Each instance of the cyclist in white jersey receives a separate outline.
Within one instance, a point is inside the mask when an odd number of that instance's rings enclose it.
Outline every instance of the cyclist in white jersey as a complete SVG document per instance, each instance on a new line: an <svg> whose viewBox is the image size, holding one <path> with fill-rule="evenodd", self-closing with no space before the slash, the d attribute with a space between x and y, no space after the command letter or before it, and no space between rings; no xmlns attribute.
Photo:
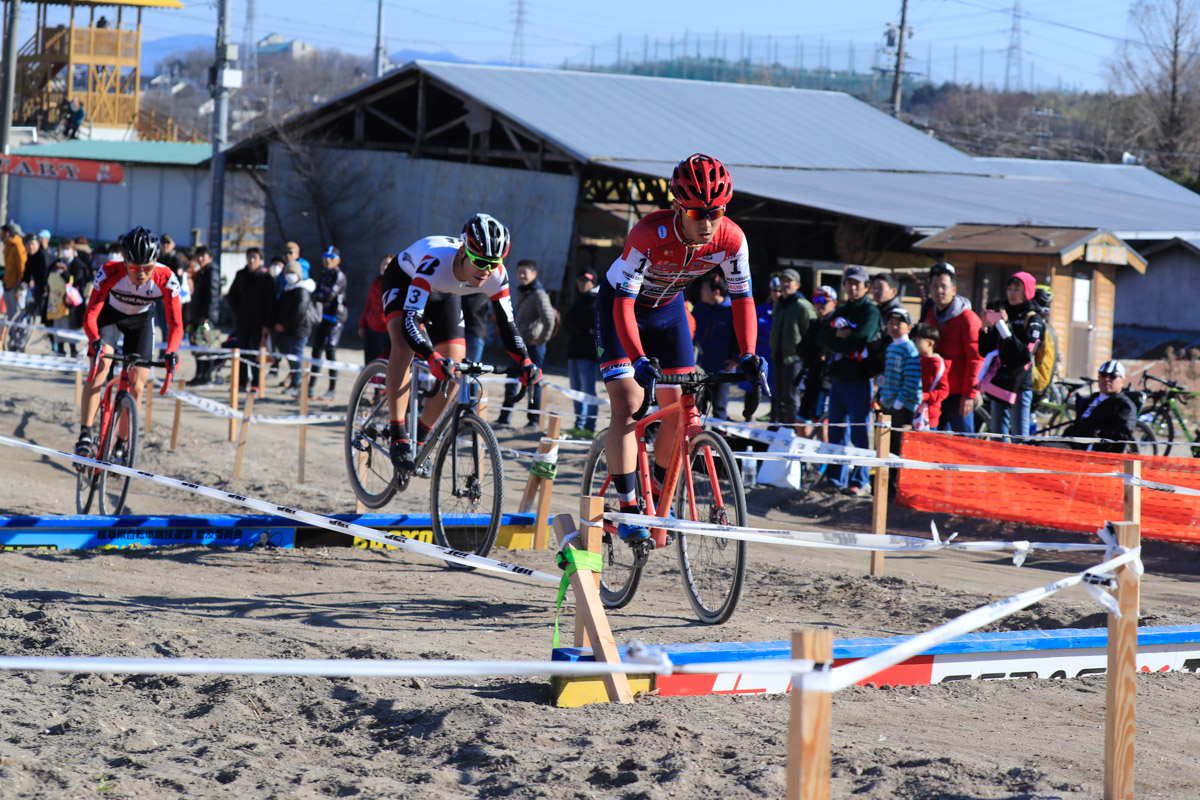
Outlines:
<svg viewBox="0 0 1200 800"><path fill-rule="evenodd" d="M480 212L467 221L461 238L433 236L420 239L393 259L385 271L382 283L384 310L391 342L387 376L392 461L398 470L411 472L416 466L404 416L410 389L410 365L414 354L425 359L433 376L439 380L454 379L453 364L466 358L461 296L469 294L486 294L493 303L498 331L510 356L519 366L521 383L528 386L540 380L541 370L532 362L514 322L507 274L503 261L511 243L508 229L493 217ZM449 400L439 395L427 402L418 425L418 442L423 441Z"/></svg>

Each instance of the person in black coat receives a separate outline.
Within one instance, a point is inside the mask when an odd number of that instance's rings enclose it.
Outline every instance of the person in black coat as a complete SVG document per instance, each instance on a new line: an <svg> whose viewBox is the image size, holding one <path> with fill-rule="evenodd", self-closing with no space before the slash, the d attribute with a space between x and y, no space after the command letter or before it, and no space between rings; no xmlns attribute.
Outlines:
<svg viewBox="0 0 1200 800"><path fill-rule="evenodd" d="M30 295L29 306L33 315L44 321L46 298L46 283L51 268L53 264L52 255L43 245L37 235L31 234L26 239L27 258L23 280L30 288Z"/></svg>
<svg viewBox="0 0 1200 800"><path fill-rule="evenodd" d="M227 302L234 316L238 347L244 351L260 349L268 335L273 317L276 291L274 278L268 273L260 248L249 248L246 253L247 265L237 273L226 296ZM242 358L240 379L243 390L257 390L257 368L253 355Z"/></svg>
<svg viewBox="0 0 1200 800"><path fill-rule="evenodd" d="M595 274L586 270L577 277L578 297L561 323L568 335L567 352L570 389L590 395L595 395L599 372L596 341L596 299L598 295L598 287ZM594 438L598 405L574 399L576 423L567 433L578 438Z"/></svg>
<svg viewBox="0 0 1200 800"><path fill-rule="evenodd" d="M317 288L313 295L313 301L321 305L322 317L311 335L311 355L313 359L336 360L336 351L347 315L345 296L347 281L345 273L340 269L340 250L330 245L323 255L323 270L315 278ZM321 400L332 401L336 398L337 370L331 365L328 369L329 380L328 390ZM319 369L314 369L314 380L309 386L310 398L315 389L315 375L319 374Z"/></svg>
<svg viewBox="0 0 1200 800"><path fill-rule="evenodd" d="M217 335L214 329L217 319L218 304L220 300L220 276L219 269L207 247L200 245L195 250L191 259L196 268L193 274L193 293L190 305L189 339L193 345L201 347L215 347ZM203 386L211 383L214 360L210 357L197 359L195 376L188 386Z"/></svg>
<svg viewBox="0 0 1200 800"><path fill-rule="evenodd" d="M1132 441L1135 427L1137 410L1133 400L1123 390L1126 384L1126 369L1120 361L1111 360L1101 365L1098 375L1099 391L1094 395L1077 398L1077 419L1066 429L1065 436L1072 437L1108 439L1112 441L1092 444L1084 443L1072 443L1074 449L1090 449L1097 452L1122 453L1127 451L1127 443Z"/></svg>

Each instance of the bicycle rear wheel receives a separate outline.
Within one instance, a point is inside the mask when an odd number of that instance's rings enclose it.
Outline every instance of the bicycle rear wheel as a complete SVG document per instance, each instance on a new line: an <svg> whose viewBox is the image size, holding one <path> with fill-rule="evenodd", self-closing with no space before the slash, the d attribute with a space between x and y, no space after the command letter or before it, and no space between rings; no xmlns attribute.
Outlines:
<svg viewBox="0 0 1200 800"><path fill-rule="evenodd" d="M389 452L391 441L389 416L386 393L386 362L377 360L367 365L357 378L348 403L344 441L346 466L350 484L358 500L368 507L374 509L381 508L391 500L397 489L396 479Z"/></svg>
<svg viewBox="0 0 1200 800"><path fill-rule="evenodd" d="M686 472L682 472L676 490L674 509L678 518L731 526L744 526L748 517L740 471L726 442L714 432L704 431L690 442ZM747 554L747 542L711 536L679 533L677 543L682 579L689 602L700 620L708 624L721 624L731 616L740 597L744 580ZM689 497L688 471L694 495Z"/></svg>
<svg viewBox="0 0 1200 800"><path fill-rule="evenodd" d="M137 403L129 393L123 391L118 393L112 418L102 444L101 459L122 466L132 467L135 463L138 441L138 426ZM115 515L123 513L129 488L132 478L105 470L99 478L100 513ZM127 434L121 439L121 431Z"/></svg>
<svg viewBox="0 0 1200 800"><path fill-rule="evenodd" d="M604 521L601 546L602 568L600 575L600 595L605 608L620 608L629 604L633 598L640 581L645 560L638 558L633 548L619 539L616 523ZM620 505L615 488L610 480L605 451L607 428L598 432L592 444L583 470L581 482L581 496L591 496L602 497L604 513L619 512Z"/></svg>
<svg viewBox="0 0 1200 800"><path fill-rule="evenodd" d="M100 478L104 471L97 468L76 464L75 468L76 472L76 514L86 514L90 513L99 485ZM91 429L91 437L93 442L97 441L99 425L94 423Z"/></svg>
<svg viewBox="0 0 1200 800"><path fill-rule="evenodd" d="M1155 455L1170 455L1172 445L1170 444L1174 439L1174 423L1169 408L1164 405L1153 410L1148 421L1138 420L1144 424L1148 425L1158 443Z"/></svg>
<svg viewBox="0 0 1200 800"><path fill-rule="evenodd" d="M460 417L456 436L445 435L439 445L431 477L431 516L434 541L443 546L485 557L493 545L501 522L504 490L504 476L498 443L490 426L472 412ZM452 568L471 569L460 564L446 562Z"/></svg>

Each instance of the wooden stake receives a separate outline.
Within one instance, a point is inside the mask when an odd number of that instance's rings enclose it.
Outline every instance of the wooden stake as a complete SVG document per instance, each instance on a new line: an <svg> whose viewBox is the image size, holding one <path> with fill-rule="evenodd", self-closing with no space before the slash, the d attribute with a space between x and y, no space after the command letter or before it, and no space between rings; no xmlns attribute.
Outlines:
<svg viewBox="0 0 1200 800"><path fill-rule="evenodd" d="M887 529L887 519L889 468L885 466L878 466L875 472L872 523L872 533L885 536ZM890 425L884 424L876 428L876 444L877 458L884 459L890 457L890 448L891 430ZM869 575L873 577L882 577L884 573L885 551L871 551Z"/></svg>
<svg viewBox="0 0 1200 800"><path fill-rule="evenodd" d="M360 480L360 482L368 462L368 453L364 451L358 454L356 467ZM369 509L356 495L356 514L362 514L367 513Z"/></svg>
<svg viewBox="0 0 1200 800"><path fill-rule="evenodd" d="M596 553L600 553L602 548L603 532L601 528L581 524L588 521L598 526L603 524L603 512L604 502L602 497L580 497L580 511L581 521L579 538L583 549ZM590 647L591 643L587 633L586 627L577 622L575 629L575 647ZM598 592L600 586L601 574L594 573L595 584Z"/></svg>
<svg viewBox="0 0 1200 800"><path fill-rule="evenodd" d="M230 383L230 398L229 405L237 413L239 406L240 355L240 348L234 348L232 352L231 364L232 368ZM234 443L237 439L237 419L232 417L229 421L229 441Z"/></svg>
<svg viewBox="0 0 1200 800"><path fill-rule="evenodd" d="M539 480L537 508L534 537L532 545L533 549L546 549L548 545L549 533L550 505L554 480L553 478ZM550 417L549 424L548 438L557 439L561 430L561 415L555 414ZM556 445L548 445L550 449Z"/></svg>
<svg viewBox="0 0 1200 800"><path fill-rule="evenodd" d="M785 797L789 800L826 800L830 797L832 693L826 691L805 691L800 682L793 681L789 725ZM832 662L832 633L828 631L800 631L792 634L792 659L810 659L819 664Z"/></svg>
<svg viewBox="0 0 1200 800"><path fill-rule="evenodd" d="M260 396L264 396L266 387L267 363L268 361L265 337L261 338L259 348L257 381L258 391Z"/></svg>
<svg viewBox="0 0 1200 800"><path fill-rule="evenodd" d="M244 411L245 417L241 422L240 431L236 450L235 463L233 473L233 478L238 478L240 477L245 447L251 422L250 420L255 398L253 394L249 394L247 398Z"/></svg>
<svg viewBox="0 0 1200 800"><path fill-rule="evenodd" d="M481 419L486 419L486 415L488 407L488 399L486 389L481 388L479 397L475 409L475 414Z"/></svg>
<svg viewBox="0 0 1200 800"><path fill-rule="evenodd" d="M587 571L577 571L568 579L576 601L576 627L584 626L593 644L594 660L599 663L620 663L620 659L612 632L608 622L595 580ZM626 704L634 702L626 674L607 674L603 679L610 701ZM573 518L566 513L555 516L554 527L560 542L576 530Z"/></svg>
<svg viewBox="0 0 1200 800"><path fill-rule="evenodd" d="M300 416L308 416L308 390L310 379L310 367L302 365L300 384ZM305 480L306 440L307 428L306 424L299 424L299 450L298 483L303 484Z"/></svg>
<svg viewBox="0 0 1200 800"><path fill-rule="evenodd" d="M548 432L548 421L545 413L546 393L543 386L539 395L537 407L539 412L539 430L543 433ZM529 391L533 391L535 386L530 386Z"/></svg>
<svg viewBox="0 0 1200 800"><path fill-rule="evenodd" d="M1128 564L1117 569L1115 573L1118 584L1115 593L1121 616L1108 615L1104 783L1104 800L1134 800L1134 769L1136 718L1136 664L1140 582ZM1119 545L1134 548L1141 546L1140 525L1132 522L1113 523Z"/></svg>
<svg viewBox="0 0 1200 800"><path fill-rule="evenodd" d="M152 423L152 410L154 391L154 380L151 376L147 381L145 391L146 396L145 431L148 435L151 431Z"/></svg>
<svg viewBox="0 0 1200 800"><path fill-rule="evenodd" d="M74 372L75 378L75 405L78 406L82 404L83 374L84 374L82 370L78 370Z"/></svg>
<svg viewBox="0 0 1200 800"><path fill-rule="evenodd" d="M177 449L183 401L177 397L176 399L170 441L169 450L173 451ZM185 381L181 379L178 383L177 391L181 393L185 391Z"/></svg>
<svg viewBox="0 0 1200 800"><path fill-rule="evenodd" d="M540 484L540 479L534 477L531 471L518 508L518 513L529 513L533 506L533 502ZM543 455L549 452L552 445L545 443L540 443L538 452ZM556 436L548 438L558 438Z"/></svg>
<svg viewBox="0 0 1200 800"><path fill-rule="evenodd" d="M1124 487L1124 521L1140 525L1141 515L1142 487L1125 482ZM1125 473L1139 480L1142 476L1142 461L1134 459L1125 460Z"/></svg>

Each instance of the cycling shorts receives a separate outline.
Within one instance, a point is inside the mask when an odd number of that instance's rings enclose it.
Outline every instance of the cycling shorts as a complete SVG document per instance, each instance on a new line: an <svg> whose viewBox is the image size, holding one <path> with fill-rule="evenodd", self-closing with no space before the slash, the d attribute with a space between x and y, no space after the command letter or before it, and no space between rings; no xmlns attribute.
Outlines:
<svg viewBox="0 0 1200 800"><path fill-rule="evenodd" d="M461 299L459 295L433 291L429 296L423 311L423 325L431 343L435 346L454 341L465 342L465 330ZM411 278L400 266L397 259L393 258L384 272L382 284L383 296L392 298L383 309L385 319L390 320L393 315L404 314L404 304ZM389 290L396 290L390 295Z"/></svg>
<svg viewBox="0 0 1200 800"><path fill-rule="evenodd" d="M665 305L654 307L635 304L635 314L642 343L646 356L658 359L660 367L664 373L681 373L694 371L695 365L695 353L684 298L681 292ZM606 382L633 375L633 367L617 333L614 309L615 292L609 282L601 282L596 303L596 344L602 379Z"/></svg>
<svg viewBox="0 0 1200 800"><path fill-rule="evenodd" d="M154 314L150 313L125 314L111 306L106 305L101 310L97 319L98 332L103 343L112 347L115 352L124 355L136 354L143 360L152 360L154 352Z"/></svg>

